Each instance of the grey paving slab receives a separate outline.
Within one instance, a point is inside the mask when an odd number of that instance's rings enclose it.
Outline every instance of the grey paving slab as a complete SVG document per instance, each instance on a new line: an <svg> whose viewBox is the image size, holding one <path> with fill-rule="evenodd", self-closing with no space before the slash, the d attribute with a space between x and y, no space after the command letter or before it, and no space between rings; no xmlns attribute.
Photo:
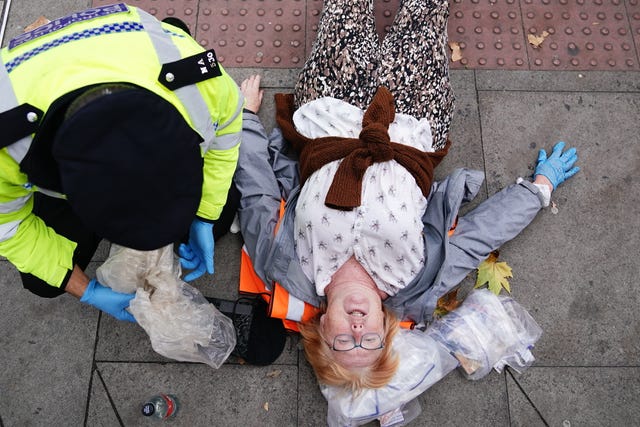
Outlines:
<svg viewBox="0 0 640 427"><path fill-rule="evenodd" d="M26 426L81 425L84 419L98 315L96 310L78 303L74 298L65 295L55 299L43 299L35 296L22 288L18 273L7 261L1 261L0 266L0 287L3 291L3 297L0 301L0 359L4 365L0 372L0 418L5 426Z"/></svg>
<svg viewBox="0 0 640 427"><path fill-rule="evenodd" d="M435 425L440 426L509 426L509 418L504 375L493 372L484 378L476 381L468 380L456 370L451 373L420 396L419 400L423 411L411 424L417 426Z"/></svg>
<svg viewBox="0 0 640 427"><path fill-rule="evenodd" d="M176 394L181 403L178 414L171 424L177 426L292 426L297 424L297 390L290 385L296 383L299 369L294 366L258 367L226 365L217 370L199 364L117 363L98 363L97 367L115 406L118 415L125 426L156 425L152 420L144 419L140 412L141 405L148 396L161 392ZM89 418L86 425L93 425L94 420Z"/></svg>
<svg viewBox="0 0 640 427"><path fill-rule="evenodd" d="M297 399L298 405L298 425L306 427L319 427L327 425L327 403L320 391L319 387L312 369L308 362L304 358L304 353L301 349L299 356L297 389L298 393Z"/></svg>
<svg viewBox="0 0 640 427"><path fill-rule="evenodd" d="M480 123L480 116L475 85L475 73L471 71L451 71L451 83L455 99L455 106L450 135L452 145L448 154L435 171L437 180L449 174L454 168L464 167L481 170L485 169L482 152L482 143Z"/></svg>
<svg viewBox="0 0 640 427"><path fill-rule="evenodd" d="M640 73L636 72L614 71L593 72L575 71L563 71L559 72L543 71L508 71L494 70L490 71L476 70L477 89L481 91L489 90L530 91L551 91L555 92L574 91L588 91L601 92L640 91Z"/></svg>
<svg viewBox="0 0 640 427"><path fill-rule="evenodd" d="M239 84L245 79L251 75L258 74L261 76L261 86L265 88L287 88L292 89L296 82L300 68L273 69L271 68L252 68L228 67L230 68L225 68L231 77Z"/></svg>
<svg viewBox="0 0 640 427"><path fill-rule="evenodd" d="M240 234L235 234L229 233L217 241L214 248L214 275L203 275L202 277L191 282L202 294L206 296L233 300L237 299L238 291L240 260L240 256L242 245L242 238Z"/></svg>
<svg viewBox="0 0 640 427"><path fill-rule="evenodd" d="M640 368L587 368L583 367L567 368L549 368L533 367L521 375L508 379L509 403L511 410L511 421L513 426L526 426L539 425L539 416L530 410L531 403L535 406L547 424L551 426L624 426L637 425L640 418ZM528 398L524 399L521 390Z"/></svg>
<svg viewBox="0 0 640 427"><path fill-rule="evenodd" d="M640 95L635 93L480 92L479 96L482 115L483 140L490 193L511 182L516 176L532 173L537 151L542 146L550 148L555 141L565 139L578 147L582 171L559 189L552 198L557 205L558 214L545 209L521 236L503 247L501 254L514 270L512 285L516 299L533 312L544 332L536 350L539 364L568 366L637 365L640 358L640 345L637 340L640 329L640 321L636 315L638 299L635 289L640 267L634 254L640 253L638 169L640 165L640 156L638 110Z"/></svg>
<svg viewBox="0 0 640 427"><path fill-rule="evenodd" d="M475 72L466 70L451 71L451 83L455 99L455 108L449 137L452 143L449 153L435 171L435 178L440 180L457 168L466 168L484 171L484 161L480 121L480 114L475 85ZM479 204L482 200L486 199L486 187L483 186L475 200L462 208L460 213L463 214Z"/></svg>

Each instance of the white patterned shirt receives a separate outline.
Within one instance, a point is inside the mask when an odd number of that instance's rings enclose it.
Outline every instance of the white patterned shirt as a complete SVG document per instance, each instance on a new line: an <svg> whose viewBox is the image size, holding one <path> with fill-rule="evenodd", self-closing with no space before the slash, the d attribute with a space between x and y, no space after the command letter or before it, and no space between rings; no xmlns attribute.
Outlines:
<svg viewBox="0 0 640 427"><path fill-rule="evenodd" d="M379 289L393 296L408 284L421 270L424 265L423 228L422 217L426 208L426 200L411 173L394 160L373 164L366 170L362 182L361 206L349 211L332 209L324 205L325 198L341 160L336 160L325 165L310 176L301 190L296 208L295 227L295 244L299 261L306 276L315 283L317 294L322 296L334 273L352 256L357 260L373 279ZM362 128L361 124L364 111L343 101L334 98L324 97L305 104L296 111L293 118L297 131L308 138L331 136L357 138ZM418 120L410 115L396 114L394 122L388 127L391 141L411 146L424 151L433 151L431 129L427 119Z"/></svg>

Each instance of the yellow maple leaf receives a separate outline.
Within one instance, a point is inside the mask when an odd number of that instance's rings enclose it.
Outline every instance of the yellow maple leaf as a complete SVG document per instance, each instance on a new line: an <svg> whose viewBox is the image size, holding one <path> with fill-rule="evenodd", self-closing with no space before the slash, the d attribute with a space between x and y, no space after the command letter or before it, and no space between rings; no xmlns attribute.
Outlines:
<svg viewBox="0 0 640 427"><path fill-rule="evenodd" d="M488 289L495 294L498 295L503 288L508 292L510 292L510 285L507 279L512 277L512 270L506 262L497 262L499 251L493 251L486 260L485 260L479 265L476 283L474 288L479 288L488 283Z"/></svg>

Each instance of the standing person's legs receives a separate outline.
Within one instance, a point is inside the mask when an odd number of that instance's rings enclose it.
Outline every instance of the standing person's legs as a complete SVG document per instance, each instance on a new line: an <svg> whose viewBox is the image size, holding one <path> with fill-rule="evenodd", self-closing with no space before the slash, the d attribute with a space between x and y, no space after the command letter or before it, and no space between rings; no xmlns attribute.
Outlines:
<svg viewBox="0 0 640 427"><path fill-rule="evenodd" d="M49 197L35 192L33 213L38 216L57 233L77 243L73 256L73 264L84 270L92 258L101 240L102 239L86 228L75 214L66 200ZM41 297L52 298L64 294L64 290L50 285L41 279L28 273L21 273L21 277L24 288Z"/></svg>
<svg viewBox="0 0 640 427"><path fill-rule="evenodd" d="M301 72L294 91L296 108L318 98L329 96L343 100L361 108L366 109L378 86L374 75L379 63L380 54L378 37L376 31L372 0L326 0L324 6L316 39L312 51Z"/></svg>
<svg viewBox="0 0 640 427"><path fill-rule="evenodd" d="M445 145L449 131L453 110L453 94L450 86L447 51L447 21L449 14L449 0L403 0L392 25L382 44L381 52L382 58L379 83L388 87L394 96L397 112L411 115L417 118L427 118L430 122L434 139L433 147L436 151Z"/></svg>

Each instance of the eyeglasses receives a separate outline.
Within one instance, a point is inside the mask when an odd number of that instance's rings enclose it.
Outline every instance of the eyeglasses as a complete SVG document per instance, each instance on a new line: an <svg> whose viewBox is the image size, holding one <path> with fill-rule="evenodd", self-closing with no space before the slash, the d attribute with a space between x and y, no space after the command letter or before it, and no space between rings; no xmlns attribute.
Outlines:
<svg viewBox="0 0 640 427"><path fill-rule="evenodd" d="M329 346L335 351L349 351L357 347L367 350L377 350L385 347L382 339L378 333L367 333L362 336L359 344L356 344L356 340L354 336L345 334L341 334L334 337L333 344Z"/></svg>

